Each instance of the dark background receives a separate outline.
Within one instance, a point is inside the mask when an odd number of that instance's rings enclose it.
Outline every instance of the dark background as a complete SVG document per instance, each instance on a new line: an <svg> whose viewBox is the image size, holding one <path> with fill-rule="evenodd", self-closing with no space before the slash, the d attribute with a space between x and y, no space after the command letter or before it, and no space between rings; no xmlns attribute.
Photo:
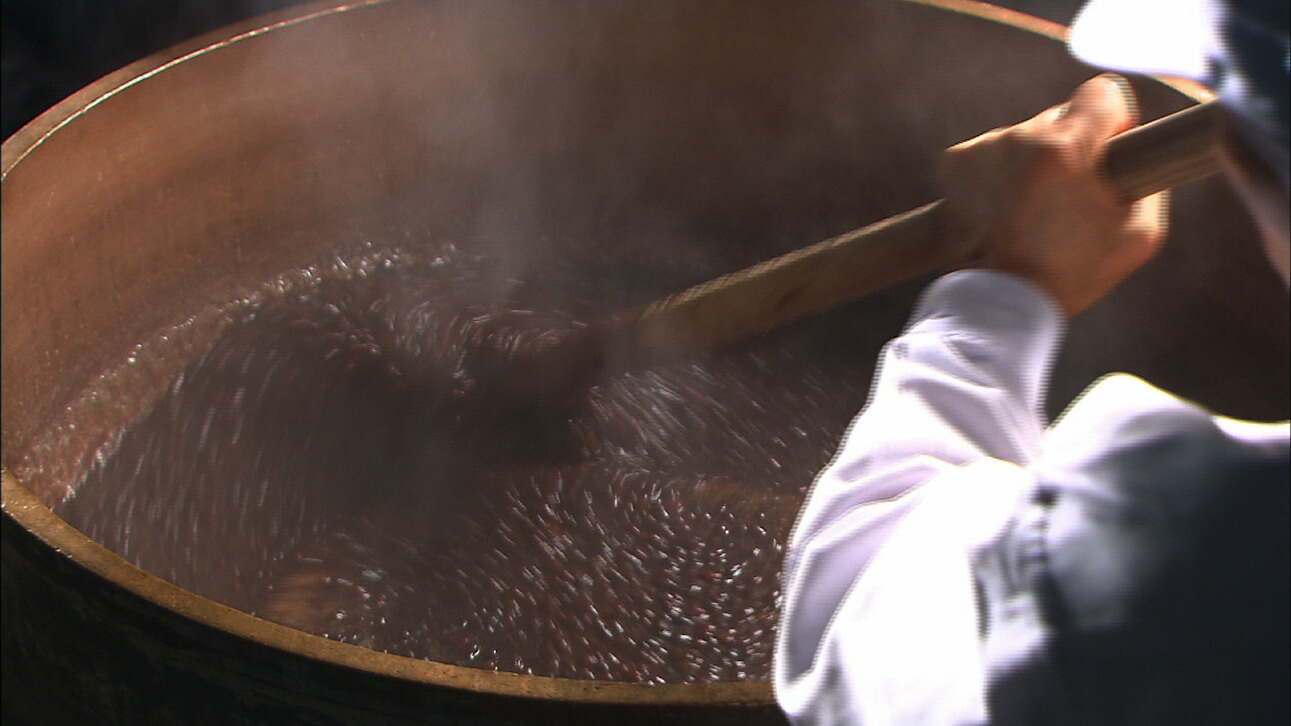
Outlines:
<svg viewBox="0 0 1291 726"><path fill-rule="evenodd" d="M0 4L0 27L3 31L0 112L2 138L6 138L52 105L97 79L136 60L200 34L251 17L299 4L306 0L3 0ZM1067 25L1083 0L1001 0L996 3Z"/></svg>
<svg viewBox="0 0 1291 726"><path fill-rule="evenodd" d="M7 138L36 116L69 95L97 79L136 60L203 33L251 17L297 4L305 0L3 0L0 4L0 31L2 35L2 87L0 110L3 138Z"/></svg>

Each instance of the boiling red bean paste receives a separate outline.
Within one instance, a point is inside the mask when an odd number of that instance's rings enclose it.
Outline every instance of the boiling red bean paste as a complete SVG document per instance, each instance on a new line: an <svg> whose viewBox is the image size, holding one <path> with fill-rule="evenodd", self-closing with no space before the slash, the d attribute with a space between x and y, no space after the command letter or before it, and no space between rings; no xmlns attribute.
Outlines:
<svg viewBox="0 0 1291 726"><path fill-rule="evenodd" d="M473 350L518 351L584 325L605 310L605 290L624 285L575 267L523 282L479 256L445 245L433 253L383 252L270 282L253 295L221 309L219 335L176 369L132 423L97 451L56 509L66 520L136 565L200 595L311 633L385 652L481 668L551 676L658 683L768 679L783 546L805 492L864 400L875 346L858 353L810 324L690 361L606 376L569 410L530 413L490 403L469 364ZM149 386L118 384L100 397L130 397Z"/></svg>

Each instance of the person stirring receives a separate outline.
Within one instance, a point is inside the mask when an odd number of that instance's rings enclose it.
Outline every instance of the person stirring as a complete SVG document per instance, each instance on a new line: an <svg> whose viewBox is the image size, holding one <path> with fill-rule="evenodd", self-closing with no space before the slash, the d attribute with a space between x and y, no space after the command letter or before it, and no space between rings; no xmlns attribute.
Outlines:
<svg viewBox="0 0 1291 726"><path fill-rule="evenodd" d="M1166 234L1167 197L1159 194L1128 205L1117 200L1100 178L1094 156L1104 141L1136 124L1134 100L1123 78L1104 74L1081 85L1068 102L1015 126L982 135L946 151L941 169L949 234L958 235L976 251L967 265L930 285L904 333L886 345L868 404L809 493L787 548L773 683L782 710L796 724L1287 724L1290 639L1291 426L1222 418L1127 374L1099 380L1050 428L1039 412L1066 319L1090 307L1155 255ZM1216 89L1225 112L1223 159L1230 179L1259 227L1270 262L1284 282L1291 279L1288 224L1288 23L1286 2L1094 0L1076 17L1070 43L1076 55L1106 69L1187 75Z"/></svg>

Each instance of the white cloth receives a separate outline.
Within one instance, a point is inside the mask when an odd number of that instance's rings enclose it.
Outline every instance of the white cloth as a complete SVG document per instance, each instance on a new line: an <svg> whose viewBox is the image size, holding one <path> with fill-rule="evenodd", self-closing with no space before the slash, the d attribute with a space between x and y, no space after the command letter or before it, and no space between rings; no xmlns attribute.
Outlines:
<svg viewBox="0 0 1291 726"><path fill-rule="evenodd" d="M997 630L987 651L973 576L973 556L998 537L1030 501L1039 480L1088 467L1113 443L1096 434L1160 408L1185 407L1214 422L1206 433L1252 455L1288 455L1288 426L1249 424L1216 418L1128 376L1110 376L1085 395L1050 433L1041 413L1049 371L1062 335L1063 320L1053 300L1018 277L975 269L945 276L929 287L906 332L885 348L868 406L854 422L836 456L815 482L791 536L784 568L784 597L772 678L778 702L794 723L870 726L989 723L985 692L997 658L1016 658L1041 644L1033 609L1022 600L1017 615L992 613Z"/></svg>

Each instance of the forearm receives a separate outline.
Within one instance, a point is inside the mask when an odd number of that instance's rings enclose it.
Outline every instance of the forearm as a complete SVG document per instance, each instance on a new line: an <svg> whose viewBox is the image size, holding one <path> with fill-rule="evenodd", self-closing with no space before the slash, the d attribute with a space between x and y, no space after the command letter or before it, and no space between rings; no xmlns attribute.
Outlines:
<svg viewBox="0 0 1291 726"><path fill-rule="evenodd" d="M798 530L818 514L824 518L856 504L899 496L901 491L884 486L882 474L917 458L939 466L963 466L986 456L1025 466L1041 453L1045 424L1041 410L1050 368L1063 331L1062 317L1052 299L1021 279L1003 273L975 270L949 274L930 286L905 333L888 344L883 353L867 408L854 422L835 457L815 485Z"/></svg>
<svg viewBox="0 0 1291 726"><path fill-rule="evenodd" d="M950 274L931 285L905 333L885 347L868 406L854 422L833 462L818 476L790 541L785 567L784 656L794 662L789 672L805 668L838 605L903 515L918 502L920 486L941 473L990 457L1024 466L1040 454L1045 423L1040 413L1050 365L1062 335L1063 319L1053 300L1030 284L1007 274L979 270Z"/></svg>

